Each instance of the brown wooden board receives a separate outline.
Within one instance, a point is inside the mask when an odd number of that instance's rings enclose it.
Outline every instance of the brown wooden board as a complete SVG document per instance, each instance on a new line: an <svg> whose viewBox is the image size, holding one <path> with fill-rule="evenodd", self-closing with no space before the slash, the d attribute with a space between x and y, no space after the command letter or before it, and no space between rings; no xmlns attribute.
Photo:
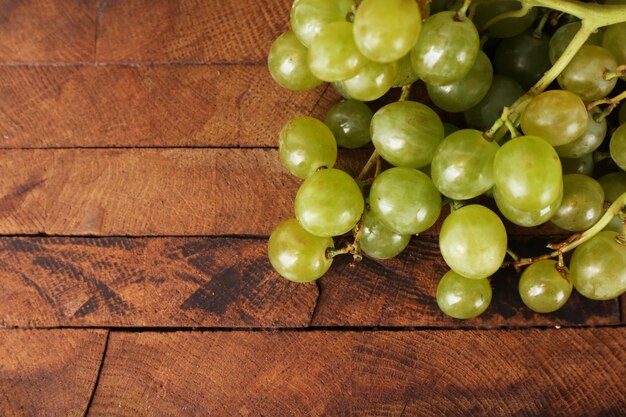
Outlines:
<svg viewBox="0 0 626 417"><path fill-rule="evenodd" d="M108 331L101 330L67 330L0 330L0 415L5 417L42 416L56 416L79 417L84 416L93 392L103 358Z"/></svg>
<svg viewBox="0 0 626 417"><path fill-rule="evenodd" d="M316 284L295 284L280 277L272 269L266 257L266 239L217 238L0 238L0 325L6 327L96 326L101 327L262 327L269 328L321 326L466 327L605 325L620 323L618 300L600 302L587 300L574 293L566 306L555 314L545 315L534 314L522 304L516 289L518 275L511 269L503 270L493 278L494 295L491 307L480 318L466 321L451 319L439 311L434 297L439 278L447 269L437 250L436 237L418 237L397 260L375 261L367 258L352 268L347 259L338 258L328 274ZM511 245L516 247L528 244L528 237L518 237Z"/></svg>
<svg viewBox="0 0 626 417"><path fill-rule="evenodd" d="M272 80L265 65L236 66L230 65L200 66L81 66L0 66L0 148L85 147L278 147L278 133L286 122L295 116L308 115L323 118L328 109L340 99L334 89L323 86L307 92L291 92L281 88Z"/></svg>
<svg viewBox="0 0 626 417"><path fill-rule="evenodd" d="M95 50L95 40L97 13L97 0L0 0L0 63L31 62L72 62L93 61Z"/></svg>
<svg viewBox="0 0 626 417"><path fill-rule="evenodd" d="M112 333L106 358L90 416L223 415L279 415L430 416L505 415L528 416L623 416L626 412L625 328L485 331L309 332Z"/></svg>
<svg viewBox="0 0 626 417"><path fill-rule="evenodd" d="M97 43L97 59L101 61L122 61L175 62L179 61L208 62L236 62L265 60L268 51L275 38L288 28L291 0L273 0L261 2L248 0L222 2L182 0L109 0L104 7Z"/></svg>

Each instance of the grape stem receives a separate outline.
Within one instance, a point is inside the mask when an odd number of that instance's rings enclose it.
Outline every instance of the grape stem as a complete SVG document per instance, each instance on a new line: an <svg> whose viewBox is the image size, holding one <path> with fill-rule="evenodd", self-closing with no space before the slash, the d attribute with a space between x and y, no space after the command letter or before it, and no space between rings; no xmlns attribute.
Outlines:
<svg viewBox="0 0 626 417"><path fill-rule="evenodd" d="M375 149L357 177L356 180L359 181L363 180L372 167L378 163L377 161L380 159L380 156L376 150Z"/></svg>
<svg viewBox="0 0 626 417"><path fill-rule="evenodd" d="M408 100L409 96L410 96L412 84L410 84L402 86L401 94L398 100L400 102Z"/></svg>
<svg viewBox="0 0 626 417"><path fill-rule="evenodd" d="M487 31L490 27L499 22L505 19L510 18L514 18L526 16L530 12L533 7L532 5L528 5L523 2L521 9L510 11L496 16L491 19L483 26L482 31L483 32Z"/></svg>
<svg viewBox="0 0 626 417"><path fill-rule="evenodd" d="M457 12L455 15L454 20L459 21L463 21L467 18L467 14L468 10L472 3L472 0L464 0L464 1L461 7Z"/></svg>
<svg viewBox="0 0 626 417"><path fill-rule="evenodd" d="M626 22L626 5L601 5L594 3L583 3L578 1L564 0L522 0L523 7L519 12L526 7L544 7L573 15L581 19L581 27L562 54L553 65L532 88L512 104L508 112L504 112L498 120L483 134L488 141L503 135L503 127L509 119L515 126L519 125L520 114L534 96L544 91L562 72L585 43L589 36L600 27ZM499 17L504 17L506 13L492 19L486 26Z"/></svg>
<svg viewBox="0 0 626 417"><path fill-rule="evenodd" d="M523 258L511 263L516 269L522 266L533 264L539 261L552 258L557 257L574 249L587 241L603 230L606 225L616 216L622 216L622 212L626 207L626 193L624 193L613 202L606 212L594 226L584 232L572 235L567 239L562 242L555 244L549 244L548 248L553 250L553 252L540 256L531 258ZM626 241L621 240L619 234L616 240L621 244L626 244Z"/></svg>
<svg viewBox="0 0 626 417"><path fill-rule="evenodd" d="M603 79L607 80L611 80L626 75L626 64L617 67L615 71L606 71L603 76Z"/></svg>
<svg viewBox="0 0 626 417"><path fill-rule="evenodd" d="M587 110L589 111L594 108L600 105L608 105L603 111L594 115L594 119L596 122L600 122L612 112L617 106L621 101L626 99L626 90L612 98L604 98L587 104Z"/></svg>

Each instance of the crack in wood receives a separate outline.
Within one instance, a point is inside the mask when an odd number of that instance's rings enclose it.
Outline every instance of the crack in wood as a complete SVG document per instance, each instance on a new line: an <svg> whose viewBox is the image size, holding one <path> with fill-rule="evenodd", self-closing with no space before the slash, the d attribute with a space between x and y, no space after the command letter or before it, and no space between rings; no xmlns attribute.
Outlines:
<svg viewBox="0 0 626 417"><path fill-rule="evenodd" d="M96 391L99 384L100 379L104 366L105 359L107 354L109 341L112 330L109 330L106 336L103 349L102 357L96 377L93 388L88 401L83 417L87 416L92 405L94 400Z"/></svg>

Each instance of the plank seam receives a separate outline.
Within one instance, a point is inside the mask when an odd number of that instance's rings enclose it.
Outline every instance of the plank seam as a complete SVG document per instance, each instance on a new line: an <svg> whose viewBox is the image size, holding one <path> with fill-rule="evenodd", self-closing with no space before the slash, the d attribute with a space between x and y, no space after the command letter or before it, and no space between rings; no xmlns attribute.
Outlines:
<svg viewBox="0 0 626 417"><path fill-rule="evenodd" d="M197 149L205 149L209 150L213 149L220 150L278 150L279 146L204 146L200 145L178 146L161 146L157 145L133 146L119 145L121 146L53 146L31 147L0 147L0 151L15 151L54 150L52 151L61 150L131 150L136 149L140 150L151 149L160 150L158 149L174 150Z"/></svg>
<svg viewBox="0 0 626 417"><path fill-rule="evenodd" d="M207 66L205 67L222 66L266 66L268 61L189 61L185 60L175 61L94 61L91 62L87 61L25 61L0 61L0 67L70 67L162 67Z"/></svg>
<svg viewBox="0 0 626 417"><path fill-rule="evenodd" d="M98 387L104 364L108 349L109 339L110 339L111 329L107 333L104 344L103 352L101 361L99 367L91 394L84 413L83 417L87 416L94 400L97 387Z"/></svg>

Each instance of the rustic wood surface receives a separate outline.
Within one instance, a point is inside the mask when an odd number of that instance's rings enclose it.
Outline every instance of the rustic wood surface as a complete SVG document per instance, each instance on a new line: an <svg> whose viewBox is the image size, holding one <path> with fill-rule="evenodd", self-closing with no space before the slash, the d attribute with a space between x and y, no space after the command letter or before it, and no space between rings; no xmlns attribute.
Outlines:
<svg viewBox="0 0 626 417"><path fill-rule="evenodd" d="M307 92L291 93L273 84L264 62L272 40L287 28L290 0L251 1L132 0L0 0L0 416L327 415L331 416L492 415L626 416L626 303L615 300L597 303L574 294L566 307L553 315L538 315L523 306L516 290L517 274L509 268L493 276L494 299L488 311L476 320L458 321L439 313L434 298L437 282L446 269L436 247L441 219L431 230L416 238L398 259L386 261L365 260L355 267L346 259L336 259L330 273L316 283L297 285L278 277L266 259L266 237L279 221L293 216L293 201L299 182L282 168L276 148L278 132L285 121L297 115L323 116L340 97L326 85ZM511 247L524 256L543 253L546 242L564 238L554 225L531 231L509 225ZM338 165L355 175L372 150L341 151ZM423 87L413 93L423 98Z"/></svg>

